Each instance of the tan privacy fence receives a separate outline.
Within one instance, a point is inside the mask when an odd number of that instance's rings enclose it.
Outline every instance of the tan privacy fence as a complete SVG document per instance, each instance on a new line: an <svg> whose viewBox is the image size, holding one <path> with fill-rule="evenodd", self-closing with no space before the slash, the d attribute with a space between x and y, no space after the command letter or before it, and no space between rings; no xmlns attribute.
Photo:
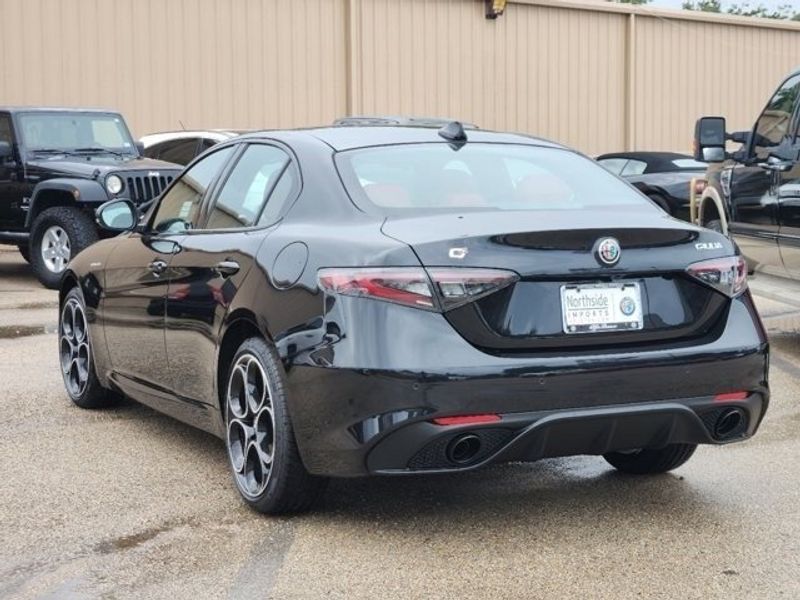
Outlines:
<svg viewBox="0 0 800 600"><path fill-rule="evenodd" d="M460 118L487 128L511 129L555 139L592 154L623 149L689 149L694 120L705 113L727 115L731 129L747 129L783 76L800 63L800 24L634 7L605 3L524 0L510 1L503 17L486 21L482 0L0 0L0 104L27 104L105 106L123 110L136 136L155 131L185 128L278 128L325 124L344 114L411 114Z"/></svg>

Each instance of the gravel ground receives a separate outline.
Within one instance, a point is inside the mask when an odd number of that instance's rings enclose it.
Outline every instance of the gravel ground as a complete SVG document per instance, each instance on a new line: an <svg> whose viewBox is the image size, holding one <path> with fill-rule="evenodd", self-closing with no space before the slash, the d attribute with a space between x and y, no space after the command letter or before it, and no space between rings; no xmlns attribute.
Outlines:
<svg viewBox="0 0 800 600"><path fill-rule="evenodd" d="M290 518L267 518L250 511L239 501L228 473L222 442L129 401L112 410L89 412L74 407L63 393L56 356L56 294L39 287L16 252L0 251L0 374L3 408L0 427L0 598L323 598L796 598L800 597L800 315L799 290L777 280L758 278L751 283L773 340L772 405L760 432L753 441L724 448L702 447L687 465L663 477L635 478L618 475L599 458L581 457L493 467L475 473L439 477L334 481L317 512Z"/></svg>

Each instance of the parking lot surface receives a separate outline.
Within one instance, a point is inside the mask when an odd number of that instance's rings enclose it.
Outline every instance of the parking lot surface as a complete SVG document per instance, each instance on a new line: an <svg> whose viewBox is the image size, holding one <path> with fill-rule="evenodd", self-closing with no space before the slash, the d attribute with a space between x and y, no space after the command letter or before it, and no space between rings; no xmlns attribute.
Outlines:
<svg viewBox="0 0 800 600"><path fill-rule="evenodd" d="M129 401L111 410L88 412L71 405L63 391L57 360L57 293L40 288L16 251L0 249L0 379L3 389L0 446L0 597L9 598L586 598L800 598L800 287L760 276L750 283L774 344L771 370L772 404L759 434L749 442L727 447L701 447L689 463L671 474L641 478L619 475L598 457L580 457L498 466L463 475L333 481L320 508L311 514L280 518L262 517L242 505L230 479L223 442Z"/></svg>

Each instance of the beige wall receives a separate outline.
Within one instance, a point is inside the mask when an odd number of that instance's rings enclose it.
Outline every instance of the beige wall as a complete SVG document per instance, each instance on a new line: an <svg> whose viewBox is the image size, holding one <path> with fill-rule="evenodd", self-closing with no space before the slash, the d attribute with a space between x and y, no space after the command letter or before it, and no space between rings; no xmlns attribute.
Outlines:
<svg viewBox="0 0 800 600"><path fill-rule="evenodd" d="M0 104L34 104L110 106L123 110L136 135L172 128L287 127L321 124L348 113L391 113L454 116L488 128L511 129L553 138L592 153L628 148L689 150L694 120L703 113L728 115L731 129L748 127L784 74L800 63L800 24L704 15L601 3L586 4L568 0L511 0L504 16L494 21L483 19L483 3L476 0L0 0Z"/></svg>

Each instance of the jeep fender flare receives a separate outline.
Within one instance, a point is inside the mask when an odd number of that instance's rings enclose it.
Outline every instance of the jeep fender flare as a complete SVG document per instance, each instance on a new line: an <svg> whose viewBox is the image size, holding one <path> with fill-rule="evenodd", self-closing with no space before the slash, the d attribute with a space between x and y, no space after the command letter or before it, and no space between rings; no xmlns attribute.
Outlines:
<svg viewBox="0 0 800 600"><path fill-rule="evenodd" d="M35 186L28 209L25 221L25 225L28 230L36 216L45 209L57 205L65 205L61 203L51 203L47 201L47 196L53 192L69 195L75 205L82 205L87 204L98 205L108 200L107 192L98 181L90 179L55 178L44 181Z"/></svg>
<svg viewBox="0 0 800 600"><path fill-rule="evenodd" d="M698 211L698 223L705 227L705 221L704 216L707 210L715 210L719 217L723 234L728 236L728 220L724 202L720 195L718 190L713 186L707 186L700 197Z"/></svg>

